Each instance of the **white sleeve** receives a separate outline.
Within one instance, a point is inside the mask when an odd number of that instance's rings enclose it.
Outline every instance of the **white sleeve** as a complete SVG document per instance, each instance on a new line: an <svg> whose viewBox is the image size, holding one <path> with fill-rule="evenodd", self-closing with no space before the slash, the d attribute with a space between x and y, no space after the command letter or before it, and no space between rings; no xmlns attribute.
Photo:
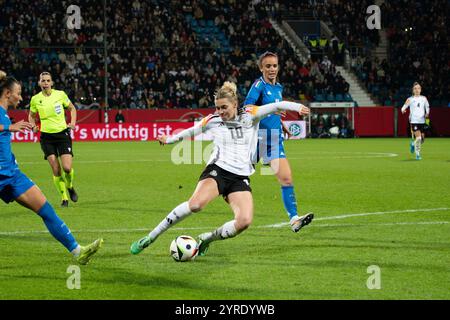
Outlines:
<svg viewBox="0 0 450 320"><path fill-rule="evenodd" d="M171 144L179 141L185 139L183 138L193 137L203 132L204 132L205 128L202 124L202 122L201 122L196 125L190 128L184 130L172 136L169 136L166 141L166 144Z"/></svg>
<svg viewBox="0 0 450 320"><path fill-rule="evenodd" d="M281 101L283 102L279 102L267 104L262 106L257 109L256 113L254 113L254 119L261 119L270 114L272 114L281 111L294 111L299 112L301 108L303 105L299 103L292 102L286 101Z"/></svg>
<svg viewBox="0 0 450 320"><path fill-rule="evenodd" d="M430 108L429 103L427 98L425 96L425 105L426 115L429 115L430 111Z"/></svg>
<svg viewBox="0 0 450 320"><path fill-rule="evenodd" d="M179 141L185 139L183 138L193 137L205 132L212 128L214 126L210 120L214 119L214 114L210 114L204 118L197 124L190 128L184 130L175 135L168 137L166 141L166 144L171 144Z"/></svg>
<svg viewBox="0 0 450 320"><path fill-rule="evenodd" d="M401 109L402 112L406 110L408 107L409 109L409 103L410 105L409 99L410 98L408 98L405 103Z"/></svg>

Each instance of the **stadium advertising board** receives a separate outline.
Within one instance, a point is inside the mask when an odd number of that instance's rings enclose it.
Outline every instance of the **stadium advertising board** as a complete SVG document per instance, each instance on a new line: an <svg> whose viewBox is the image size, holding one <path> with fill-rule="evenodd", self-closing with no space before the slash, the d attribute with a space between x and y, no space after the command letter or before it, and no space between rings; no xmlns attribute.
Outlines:
<svg viewBox="0 0 450 320"><path fill-rule="evenodd" d="M160 135L172 135L178 130L182 130L192 126L194 122L155 122L153 123L140 123L118 124L81 124L76 126L75 130L72 130L71 134L73 141L144 141L155 140ZM12 134L12 142L39 142L39 134L36 134L30 131L28 131L24 133L16 132Z"/></svg>

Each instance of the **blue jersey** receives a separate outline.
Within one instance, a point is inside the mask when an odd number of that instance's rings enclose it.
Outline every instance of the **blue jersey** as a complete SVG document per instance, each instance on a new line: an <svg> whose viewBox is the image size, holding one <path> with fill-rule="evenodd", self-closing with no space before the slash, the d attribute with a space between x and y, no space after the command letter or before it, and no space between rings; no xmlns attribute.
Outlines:
<svg viewBox="0 0 450 320"><path fill-rule="evenodd" d="M10 177L14 175L18 169L18 165L17 164L14 156L11 149L11 131L0 131L0 175ZM0 106L0 124L4 126L7 125L11 125L11 122L7 113L4 108Z"/></svg>
<svg viewBox="0 0 450 320"><path fill-rule="evenodd" d="M266 104L278 102L282 101L282 94L283 88L281 84L277 83L273 85L264 81L263 77L261 77L255 81L251 87L244 102L244 106L250 104L260 106ZM269 115L260 121L260 129L277 129L281 130L281 116L277 114Z"/></svg>
<svg viewBox="0 0 450 320"><path fill-rule="evenodd" d="M281 116L277 114L272 114L262 119L259 124L258 138L258 147L256 151L256 163L261 158L263 159L263 163L267 164L272 160L286 157L285 155L283 143L283 133L282 129ZM277 83L273 85L264 81L264 77L261 77L255 81L250 89L244 102L244 106L249 104L259 106L282 101L282 92L283 88L281 84ZM277 130L276 136L272 136L272 130Z"/></svg>

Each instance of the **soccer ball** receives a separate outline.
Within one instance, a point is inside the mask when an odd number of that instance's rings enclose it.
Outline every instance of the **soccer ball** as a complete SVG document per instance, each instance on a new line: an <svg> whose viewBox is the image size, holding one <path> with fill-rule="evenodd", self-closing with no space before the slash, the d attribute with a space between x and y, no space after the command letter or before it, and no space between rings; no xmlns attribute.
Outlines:
<svg viewBox="0 0 450 320"><path fill-rule="evenodd" d="M170 254L174 260L180 262L185 261L194 260L198 253L199 247L198 249L198 244L196 240L190 236L186 235L182 235L175 238L172 242L170 246Z"/></svg>

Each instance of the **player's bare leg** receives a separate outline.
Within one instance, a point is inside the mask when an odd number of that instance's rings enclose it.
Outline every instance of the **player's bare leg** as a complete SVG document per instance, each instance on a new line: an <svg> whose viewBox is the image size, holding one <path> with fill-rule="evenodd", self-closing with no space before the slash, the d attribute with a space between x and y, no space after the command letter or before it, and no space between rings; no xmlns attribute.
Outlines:
<svg viewBox="0 0 450 320"><path fill-rule="evenodd" d="M251 192L247 191L241 191L237 192L234 192L228 195L227 200L231 207L235 215L235 219L227 222L216 230L199 235L199 255L203 256L207 253L210 243L217 240L222 240L234 237L249 227L253 219L253 200Z"/></svg>
<svg viewBox="0 0 450 320"><path fill-rule="evenodd" d="M174 225L181 221L188 216L201 210L211 201L216 198L219 194L217 183L214 179L208 178L198 182L197 186L189 201L183 202L175 208L146 236L132 243L130 250L132 254L138 254L156 240L158 236Z"/></svg>

